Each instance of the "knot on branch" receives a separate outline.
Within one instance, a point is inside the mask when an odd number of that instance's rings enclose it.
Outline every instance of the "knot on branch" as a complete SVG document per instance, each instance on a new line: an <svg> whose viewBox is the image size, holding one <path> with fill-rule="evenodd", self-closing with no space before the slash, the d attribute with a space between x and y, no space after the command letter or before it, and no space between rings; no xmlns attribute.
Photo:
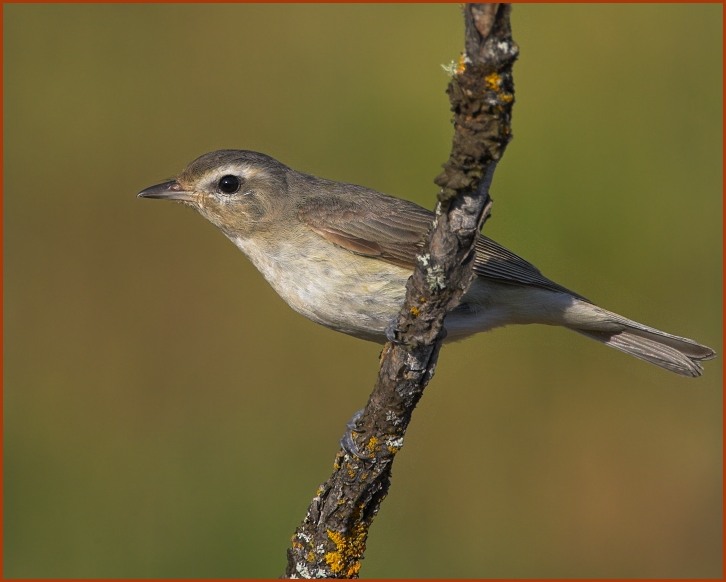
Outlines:
<svg viewBox="0 0 726 582"><path fill-rule="evenodd" d="M438 199L442 202L448 200L458 193L475 190L482 178L486 165L501 158L502 153L512 137L511 118L514 101L514 85L511 71L488 71L488 67L469 63L464 71L452 78L447 89L454 117L455 131L450 158L443 166L444 170L433 180L442 189Z"/></svg>

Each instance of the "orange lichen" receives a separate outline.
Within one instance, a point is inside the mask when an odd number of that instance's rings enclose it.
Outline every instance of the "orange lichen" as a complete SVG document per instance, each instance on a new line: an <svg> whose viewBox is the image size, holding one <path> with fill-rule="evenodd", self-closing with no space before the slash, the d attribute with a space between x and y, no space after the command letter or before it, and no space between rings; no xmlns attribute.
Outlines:
<svg viewBox="0 0 726 582"><path fill-rule="evenodd" d="M493 72L487 75L486 75L484 79L487 89L496 91L500 89L502 82L502 78L497 72Z"/></svg>
<svg viewBox="0 0 726 582"><path fill-rule="evenodd" d="M464 54L460 54L458 59L455 71L457 75L461 74L465 71L466 67L466 58Z"/></svg>
<svg viewBox="0 0 726 582"><path fill-rule="evenodd" d="M366 446L369 452L374 453L376 450L379 440L376 436L372 436L368 442Z"/></svg>
<svg viewBox="0 0 726 582"><path fill-rule="evenodd" d="M365 550L365 543L367 535L367 524L356 520L349 534L339 532L328 529L326 533L335 546L335 550L325 554L325 560L331 570L335 574L343 574L347 578L351 578L357 576L361 566L360 561Z"/></svg>

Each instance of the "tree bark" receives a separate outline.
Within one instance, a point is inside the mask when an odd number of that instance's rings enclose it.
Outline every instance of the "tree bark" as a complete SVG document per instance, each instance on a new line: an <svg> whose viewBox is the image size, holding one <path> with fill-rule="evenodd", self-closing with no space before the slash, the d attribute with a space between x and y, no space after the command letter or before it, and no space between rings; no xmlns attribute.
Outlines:
<svg viewBox="0 0 726 582"><path fill-rule="evenodd" d="M393 460L400 449L413 411L434 373L445 331L443 326L445 315L458 304L473 278L474 242L491 206L489 190L496 165L511 138L511 113L514 100L512 67L519 50L512 38L509 18L511 7L507 4L465 4L464 8L465 34L465 52L454 66L447 91L454 114L454 134L451 155L435 182L440 188L435 218L428 242L407 285L406 298L382 351L378 379L366 406L351 425L356 446L364 453L355 457L341 447L335 459L333 475L320 486L292 540L288 553L287 578L358 578L369 529L389 488Z"/></svg>

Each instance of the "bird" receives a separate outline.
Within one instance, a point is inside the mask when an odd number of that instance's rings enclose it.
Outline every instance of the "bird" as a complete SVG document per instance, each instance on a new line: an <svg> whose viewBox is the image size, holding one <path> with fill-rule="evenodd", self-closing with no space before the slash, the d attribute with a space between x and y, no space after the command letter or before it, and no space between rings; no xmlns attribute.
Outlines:
<svg viewBox="0 0 726 582"><path fill-rule="evenodd" d="M194 160L175 178L142 190L137 197L177 201L196 210L237 246L291 308L313 321L334 330L366 340L385 343L386 331L403 304L406 284L423 249L435 214L411 201L393 197L362 186L325 179L294 170L270 156L256 151L227 149L207 153ZM567 328L610 347L685 377L698 377L704 372L701 362L716 357L712 349L693 340L661 331L595 305L583 296L545 277L535 266L479 232L475 242L474 279L458 306L445 316L446 341L453 341L509 324L545 324Z"/></svg>

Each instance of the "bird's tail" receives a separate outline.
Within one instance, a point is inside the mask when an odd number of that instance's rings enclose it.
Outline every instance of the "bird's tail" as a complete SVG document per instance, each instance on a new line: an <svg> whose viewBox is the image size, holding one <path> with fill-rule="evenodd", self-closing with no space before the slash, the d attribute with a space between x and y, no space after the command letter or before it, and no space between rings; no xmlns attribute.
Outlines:
<svg viewBox="0 0 726 582"><path fill-rule="evenodd" d="M603 309L596 307L597 311L607 319L606 330L599 329L571 327L573 330L623 352L684 376L695 377L700 376L703 371L701 361L712 359L716 355L714 350L691 339L676 336L644 325Z"/></svg>

